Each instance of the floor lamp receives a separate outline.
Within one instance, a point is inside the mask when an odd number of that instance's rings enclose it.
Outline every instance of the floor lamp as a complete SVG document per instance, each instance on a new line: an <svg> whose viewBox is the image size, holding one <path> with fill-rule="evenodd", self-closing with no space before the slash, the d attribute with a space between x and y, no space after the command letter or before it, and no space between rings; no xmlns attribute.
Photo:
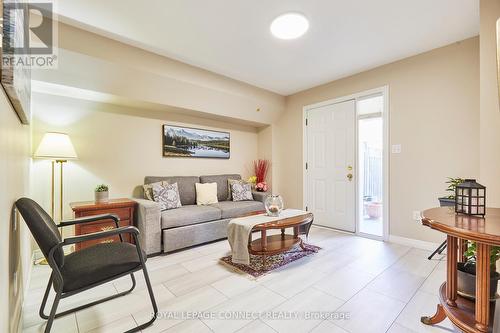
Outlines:
<svg viewBox="0 0 500 333"><path fill-rule="evenodd" d="M65 133L47 132L44 135L34 155L35 158L47 159L51 159L51 217L56 221L55 212L55 168L56 164L60 164L60 175L59 214L59 221L63 221L63 190L64 192L63 183L63 165L70 159L76 159L77 155L69 136Z"/></svg>

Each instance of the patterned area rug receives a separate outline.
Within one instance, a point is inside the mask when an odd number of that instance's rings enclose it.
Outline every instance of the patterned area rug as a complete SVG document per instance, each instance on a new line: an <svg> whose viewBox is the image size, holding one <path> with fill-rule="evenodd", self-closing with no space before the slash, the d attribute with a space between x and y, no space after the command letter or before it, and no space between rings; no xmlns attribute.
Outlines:
<svg viewBox="0 0 500 333"><path fill-rule="evenodd" d="M260 255L250 255L250 266L232 263L231 259L231 255L219 259L224 263L238 270L248 274L256 278L278 268L286 265L301 258L317 253L321 249L320 247L304 243L306 250L302 250L298 245L286 252L266 257L266 264L264 269L262 258Z"/></svg>

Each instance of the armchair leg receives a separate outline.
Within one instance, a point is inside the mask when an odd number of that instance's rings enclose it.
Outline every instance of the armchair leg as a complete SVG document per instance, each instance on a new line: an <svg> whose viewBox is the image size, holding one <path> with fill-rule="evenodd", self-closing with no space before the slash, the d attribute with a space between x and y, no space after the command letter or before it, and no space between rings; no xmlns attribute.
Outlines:
<svg viewBox="0 0 500 333"><path fill-rule="evenodd" d="M46 324L45 331L43 332L48 333L49 333L51 329L53 322L56 316L56 312L61 296L62 292L62 288L57 291L56 296L53 303L51 311Z"/></svg>
<svg viewBox="0 0 500 333"><path fill-rule="evenodd" d="M41 305L39 310L39 314L41 318L47 320L49 317L46 315L44 313L45 308L48 297L52 283L53 279L53 275L51 274L47 285Z"/></svg>
<svg viewBox="0 0 500 333"><path fill-rule="evenodd" d="M105 302L109 300L123 296L133 291L136 285L136 281L133 272L131 275L132 285L130 289L120 293L103 298L80 306L55 314L54 318L58 318L77 311L99 304ZM40 317L46 320L50 318L44 312L50 289L52 285L53 279L52 274L51 276L46 289L40 309L39 313ZM58 300L58 303L60 298L65 298L60 295ZM54 300L55 305L56 300Z"/></svg>
<svg viewBox="0 0 500 333"><path fill-rule="evenodd" d="M143 274L144 274L145 281L148 291L153 309L152 317L149 321L138 326L125 332L126 333L138 332L149 326L153 324L153 323L156 319L158 314L158 309L149 277L142 255L140 255L141 257Z"/></svg>

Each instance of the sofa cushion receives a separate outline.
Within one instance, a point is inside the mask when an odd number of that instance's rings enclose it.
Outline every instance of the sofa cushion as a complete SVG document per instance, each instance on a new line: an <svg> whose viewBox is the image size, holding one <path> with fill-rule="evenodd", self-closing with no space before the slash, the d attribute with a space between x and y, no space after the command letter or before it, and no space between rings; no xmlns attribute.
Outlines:
<svg viewBox="0 0 500 333"><path fill-rule="evenodd" d="M232 201L233 200L232 195L232 185L235 184L248 184L253 185L246 181L239 179L238 180L234 179L228 179L228 194L227 199L228 201Z"/></svg>
<svg viewBox="0 0 500 333"><path fill-rule="evenodd" d="M237 183L230 185L232 186L231 191L232 189L232 200L235 201L253 201L253 198L250 184Z"/></svg>
<svg viewBox="0 0 500 333"><path fill-rule="evenodd" d="M161 221L162 229L165 229L183 226L221 219L221 210L212 206L208 206L189 205L170 210L163 211L161 214Z"/></svg>
<svg viewBox="0 0 500 333"><path fill-rule="evenodd" d="M180 200L179 192L177 183L171 184L166 183L162 184L156 184L158 185L153 185L153 195L154 201L160 203L161 210L165 210L178 208L182 206Z"/></svg>
<svg viewBox="0 0 500 333"><path fill-rule="evenodd" d="M225 201L215 204L210 205L219 209L220 209L222 213L222 219L239 217L246 214L257 211L261 211L265 209L263 203L258 201L236 201L238 202L230 201Z"/></svg>
<svg viewBox="0 0 500 333"><path fill-rule="evenodd" d="M228 179L241 179L241 176L238 174L224 174L220 175L210 175L200 176L200 183L211 183L213 182L217 183L217 197L219 202L228 200Z"/></svg>
<svg viewBox="0 0 500 333"><path fill-rule="evenodd" d="M195 183L199 183L200 181L199 177L193 176L186 176L164 177L150 176L146 176L143 184L149 184L161 181L165 181L170 184L177 183L180 196L181 203L184 207L184 205L192 205L196 204L196 198Z"/></svg>
<svg viewBox="0 0 500 333"><path fill-rule="evenodd" d="M156 185L164 185L169 183L162 181L160 182L159 182L148 184L144 184L143 186L144 198L148 200L154 201L153 190L153 186Z"/></svg>

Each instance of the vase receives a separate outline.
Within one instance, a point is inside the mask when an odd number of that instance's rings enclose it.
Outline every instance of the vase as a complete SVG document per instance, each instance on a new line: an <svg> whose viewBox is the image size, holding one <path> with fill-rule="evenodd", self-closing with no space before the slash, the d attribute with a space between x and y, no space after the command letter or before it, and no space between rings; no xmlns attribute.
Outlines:
<svg viewBox="0 0 500 333"><path fill-rule="evenodd" d="M95 192L95 202L98 203L105 203L109 202L109 192L107 191L103 192Z"/></svg>
<svg viewBox="0 0 500 333"><path fill-rule="evenodd" d="M282 197L279 195L268 195L265 201L265 208L268 216L277 217L278 217L281 212L282 211L284 206Z"/></svg>

